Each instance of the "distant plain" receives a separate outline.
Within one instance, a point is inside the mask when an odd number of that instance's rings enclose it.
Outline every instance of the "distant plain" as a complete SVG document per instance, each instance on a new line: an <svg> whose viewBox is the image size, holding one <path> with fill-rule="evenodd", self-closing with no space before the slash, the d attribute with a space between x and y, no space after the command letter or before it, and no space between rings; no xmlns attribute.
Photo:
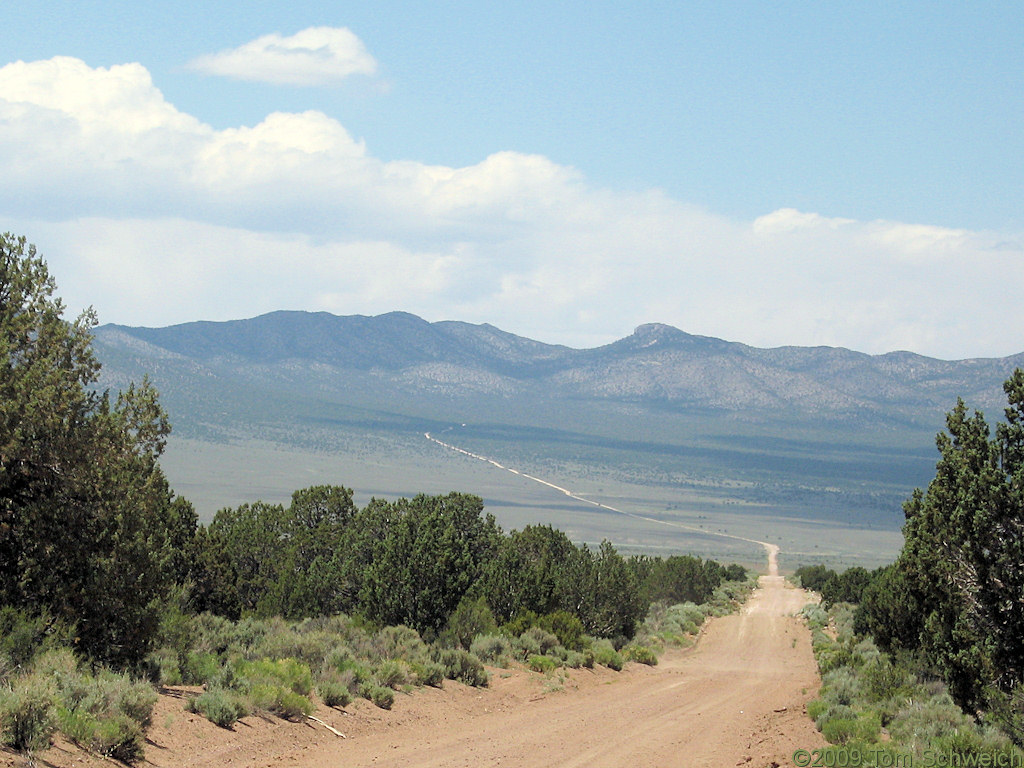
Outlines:
<svg viewBox="0 0 1024 768"><path fill-rule="evenodd" d="M766 482L756 465L744 472L714 466L714 459L690 460L670 453L576 444L569 450L564 443L514 436L498 439L486 429L458 425L441 435L447 441L626 512L666 520L661 526L577 502L550 488L427 442L421 431L333 432L334 451L254 438L219 442L173 436L162 463L177 492L192 500L204 521L210 520L217 508L258 500L285 503L294 489L324 482L352 486L361 505L373 497L392 498L457 490L478 494L505 530L538 523L563 528L574 541L596 545L606 537L626 552L666 555L682 552L763 567L762 551L756 545L676 527L673 523L750 538L766 539L781 545L783 568L794 568L805 562L823 562L835 567L859 564L873 567L892 560L902 544L899 483L857 480L833 486L793 485L777 473Z"/></svg>
<svg viewBox="0 0 1024 768"><path fill-rule="evenodd" d="M427 322L401 312L374 318L276 313L247 321L190 324L163 329L99 328L96 345L104 365L102 386L116 389L147 374L156 385L175 429L162 463L176 491L192 501L204 523L220 508L258 500L285 503L294 489L330 482L354 488L357 501L459 491L478 494L505 530L540 523L562 528L573 540L595 546L607 538L625 553L685 553L763 566L759 546L715 533L778 543L783 571L808 563L875 567L892 560L902 546L903 501L935 475L935 436L959 393L989 409L1000 400L1000 383L1023 358L942 362L905 353L877 357L829 347L761 350L653 325L602 349L576 350L539 344L487 326ZM424 433L626 513L621 514L570 498L560 491L430 442Z"/></svg>

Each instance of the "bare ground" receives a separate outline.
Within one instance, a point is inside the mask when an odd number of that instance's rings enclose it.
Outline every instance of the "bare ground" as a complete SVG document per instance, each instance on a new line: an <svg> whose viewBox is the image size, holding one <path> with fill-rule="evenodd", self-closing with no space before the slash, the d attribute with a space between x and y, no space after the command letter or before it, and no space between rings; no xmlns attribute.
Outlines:
<svg viewBox="0 0 1024 768"><path fill-rule="evenodd" d="M813 749L825 743L805 713L805 704L816 692L819 682L810 647L810 633L793 615L811 598L772 575L765 576L741 613L710 621L695 648L665 653L655 668L630 663L620 674L604 669L571 671L564 680L523 670L493 670L489 689L473 689L448 681L443 690L425 689L398 695L390 713L361 701L343 711L323 708L315 715L347 736L340 739L320 724L248 717L228 731L182 709L182 690L161 696L148 737L146 764L156 766L310 766L409 766L415 768L468 766L666 768L673 766L789 766L795 748ZM63 767L111 764L59 741L36 764ZM24 765L23 757L0 752L0 766Z"/></svg>

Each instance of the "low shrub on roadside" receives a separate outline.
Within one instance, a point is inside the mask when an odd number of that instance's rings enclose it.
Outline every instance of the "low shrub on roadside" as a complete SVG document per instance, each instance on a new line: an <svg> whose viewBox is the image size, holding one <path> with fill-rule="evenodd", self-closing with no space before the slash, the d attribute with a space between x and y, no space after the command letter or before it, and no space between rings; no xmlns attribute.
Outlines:
<svg viewBox="0 0 1024 768"><path fill-rule="evenodd" d="M325 705L329 707L344 707L351 703L352 697L348 687L341 682L329 680L323 680L318 683L316 689L318 695Z"/></svg>
<svg viewBox="0 0 1024 768"><path fill-rule="evenodd" d="M96 713L88 709L59 707L57 713L59 729L72 742L94 752L130 763L142 759L144 755L144 734L142 726L135 720L122 713Z"/></svg>
<svg viewBox="0 0 1024 768"><path fill-rule="evenodd" d="M500 667L507 667L511 664L512 652L512 646L508 637L496 634L481 634L474 638L470 646L470 651L484 662Z"/></svg>
<svg viewBox="0 0 1024 768"><path fill-rule="evenodd" d="M435 652L437 662L445 668L445 677L475 687L486 687L488 683L488 676L483 664L478 657L467 651L456 649L440 649Z"/></svg>
<svg viewBox="0 0 1024 768"><path fill-rule="evenodd" d="M388 626L377 631L369 640L366 650L369 657L374 660L399 660L410 664L415 661L421 661L429 658L429 649L420 636L415 630L405 626Z"/></svg>
<svg viewBox="0 0 1024 768"><path fill-rule="evenodd" d="M313 689L311 670L307 665L293 658L285 658L276 660L264 659L257 661L239 661L236 672L239 677L251 683L268 683L280 686L304 696L308 695Z"/></svg>
<svg viewBox="0 0 1024 768"><path fill-rule="evenodd" d="M872 744L877 740L881 729L880 721L876 713L863 713L855 716L851 709L850 715L842 717L833 717L824 719L820 726L821 733L829 742L834 744L845 745L855 741L859 743Z"/></svg>
<svg viewBox="0 0 1024 768"><path fill-rule="evenodd" d="M529 668L534 671L545 674L550 674L559 666L555 659L549 656L536 654L530 656L527 663Z"/></svg>
<svg viewBox="0 0 1024 768"><path fill-rule="evenodd" d="M56 648L39 654L32 663L32 672L46 680L51 682L59 688L67 686L69 680L80 676L78 660L69 648Z"/></svg>
<svg viewBox="0 0 1024 768"><path fill-rule="evenodd" d="M622 649L621 654L625 661L632 661L650 666L655 666L658 662L657 656L653 650L646 646L634 644L629 644Z"/></svg>
<svg viewBox="0 0 1024 768"><path fill-rule="evenodd" d="M806 708L806 712L811 719L817 721L822 714L828 710L829 706L826 702L820 699L816 699L807 703Z"/></svg>
<svg viewBox="0 0 1024 768"><path fill-rule="evenodd" d="M524 633L510 639L510 646L513 657L520 661L524 662L532 655L541 654L541 649L539 643L533 638Z"/></svg>
<svg viewBox="0 0 1024 768"><path fill-rule="evenodd" d="M610 641L603 639L594 642L591 649L594 656L594 662L603 666L606 666L616 671L621 671L624 663L622 656L614 647Z"/></svg>
<svg viewBox="0 0 1024 768"><path fill-rule="evenodd" d="M127 762L139 761L144 755L144 728L151 724L153 711L158 698L156 692L148 682L133 679L125 674L102 669L93 676L78 669L73 656L66 651L47 654L38 660L39 665L55 683L57 692L57 721L59 729L70 741L97 753Z"/></svg>
<svg viewBox="0 0 1024 768"><path fill-rule="evenodd" d="M556 635L538 626L534 626L526 630L521 637L524 642L529 642L531 647L536 647L539 654L547 654L553 649L560 645L558 638Z"/></svg>
<svg viewBox="0 0 1024 768"><path fill-rule="evenodd" d="M414 662L409 666L417 684L438 688L442 687L445 676L445 667L436 661L424 661L422 662Z"/></svg>
<svg viewBox="0 0 1024 768"><path fill-rule="evenodd" d="M405 662L390 659L381 662L377 667L374 677L379 685L386 688L396 688L406 683L410 675L410 670L408 666Z"/></svg>
<svg viewBox="0 0 1024 768"><path fill-rule="evenodd" d="M184 666L180 670L182 682L189 685L200 685L207 684L220 670L222 665L218 656L209 652L194 651L187 654Z"/></svg>
<svg viewBox="0 0 1024 768"><path fill-rule="evenodd" d="M881 702L887 701L909 687L911 680L909 673L895 665L887 658L879 656L862 667L859 674L862 689L865 695L872 701Z"/></svg>
<svg viewBox="0 0 1024 768"><path fill-rule="evenodd" d="M36 674L17 679L10 689L0 688L0 743L15 750L30 753L42 750L49 746L51 737L56 727L55 709L56 693L48 681Z"/></svg>
<svg viewBox="0 0 1024 768"><path fill-rule="evenodd" d="M378 707L383 709L390 710L394 702L394 692L391 688L387 688L382 686L373 686L370 691L369 699Z"/></svg>
<svg viewBox="0 0 1024 768"><path fill-rule="evenodd" d="M139 761L144 757L145 741L143 729L137 721L125 715L115 715L111 717L100 720L93 735L90 748L99 753L123 762L132 763Z"/></svg>
<svg viewBox="0 0 1024 768"><path fill-rule="evenodd" d="M103 668L93 672L82 668L72 650L61 646L48 646L33 657L30 669L9 678L0 690L0 741L6 746L29 753L42 749L49 745L53 733L58 730L70 741L100 755L131 763L142 759L144 751L144 730L151 722L158 695L149 682Z"/></svg>
<svg viewBox="0 0 1024 768"><path fill-rule="evenodd" d="M311 671L308 666L293 658L288 659L251 661L241 660L233 666L235 679L231 686L245 697L252 710L269 712L286 719L298 719L313 712L313 705L309 697L313 687Z"/></svg>
<svg viewBox="0 0 1024 768"><path fill-rule="evenodd" d="M569 668L576 669L588 666L588 653L581 652L573 650L568 650L563 665ZM593 655L589 653L590 668L593 664Z"/></svg>
<svg viewBox="0 0 1024 768"><path fill-rule="evenodd" d="M241 697L238 693L220 688L211 688L199 696L188 700L185 706L188 710L202 715L220 727L229 728L240 718L249 713Z"/></svg>
<svg viewBox="0 0 1024 768"><path fill-rule="evenodd" d="M174 686L181 685L183 681L178 655L172 648L161 648L150 653L146 660L150 675L154 682L162 686Z"/></svg>
<svg viewBox="0 0 1024 768"><path fill-rule="evenodd" d="M1024 759L1024 754L1013 745L1006 735L988 726L980 726L954 703L944 684L933 679L920 659L892 657L879 651L870 637L858 637L853 630L849 605L837 604L828 612L818 606L809 606L802 612L813 632L812 647L823 679L819 698L807 704L807 713L816 723L823 736L832 744L870 749L883 764L897 764L897 758L908 765L927 761L927 755L938 755L964 761L948 764L1007 764ZM833 757L830 753L821 755L825 764ZM833 627L835 637L824 630Z"/></svg>

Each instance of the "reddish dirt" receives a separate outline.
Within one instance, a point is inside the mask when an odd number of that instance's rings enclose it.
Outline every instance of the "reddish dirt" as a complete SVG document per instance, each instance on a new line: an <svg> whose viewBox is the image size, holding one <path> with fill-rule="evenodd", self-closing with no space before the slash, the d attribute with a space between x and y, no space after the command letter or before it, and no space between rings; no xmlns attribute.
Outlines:
<svg viewBox="0 0 1024 768"><path fill-rule="evenodd" d="M805 704L816 692L819 682L810 648L809 631L792 615L811 599L805 592L790 587L779 576L765 576L741 613L711 621L694 649L666 653L655 668L630 663L620 674L606 669L572 671L562 680L523 670L491 670L491 687L476 690L448 681L443 690L424 689L397 695L393 710L383 711L362 700L350 706L348 712L322 708L315 715L347 735L343 740L315 722L297 723L249 716L228 731L182 709L182 692L161 697L149 735L145 764L170 767L211 766L409 766L414 768L471 766L665 768L672 766L790 766L793 749L823 747L824 742L805 713ZM37 759L37 764L61 767L111 765L60 742ZM0 766L24 765L23 758L2 752Z"/></svg>

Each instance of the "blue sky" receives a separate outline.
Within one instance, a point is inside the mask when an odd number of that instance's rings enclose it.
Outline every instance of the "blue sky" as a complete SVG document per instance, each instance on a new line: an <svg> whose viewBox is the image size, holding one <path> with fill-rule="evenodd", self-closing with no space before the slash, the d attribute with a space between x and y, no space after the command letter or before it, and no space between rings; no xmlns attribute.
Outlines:
<svg viewBox="0 0 1024 768"><path fill-rule="evenodd" d="M248 316L279 308L370 314L402 308L429 318L491 323L536 338L584 347L611 340L650 320L757 345L834 344L876 353L903 347L942 357L1006 355L1024 350L1024 191L1024 14L1018 4L778 3L266 3L168 4L106 1L15 5L6 10L0 78L0 227L28 236L47 255L70 307L93 303L104 321L149 325Z"/></svg>

